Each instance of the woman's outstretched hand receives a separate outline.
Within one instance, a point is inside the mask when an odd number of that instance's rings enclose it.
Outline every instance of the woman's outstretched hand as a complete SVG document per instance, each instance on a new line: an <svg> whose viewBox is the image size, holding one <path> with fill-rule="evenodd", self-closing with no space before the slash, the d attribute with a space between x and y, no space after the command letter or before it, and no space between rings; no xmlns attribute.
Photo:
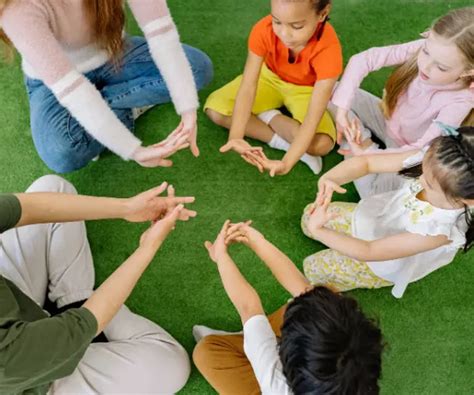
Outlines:
<svg viewBox="0 0 474 395"><path fill-rule="evenodd" d="M144 167L168 167L172 166L173 162L167 158L180 150L188 148L190 145L189 141L190 137L190 130L185 128L183 123L181 122L175 130L164 140L156 144L150 146L137 148L134 153L132 158L139 164Z"/></svg>

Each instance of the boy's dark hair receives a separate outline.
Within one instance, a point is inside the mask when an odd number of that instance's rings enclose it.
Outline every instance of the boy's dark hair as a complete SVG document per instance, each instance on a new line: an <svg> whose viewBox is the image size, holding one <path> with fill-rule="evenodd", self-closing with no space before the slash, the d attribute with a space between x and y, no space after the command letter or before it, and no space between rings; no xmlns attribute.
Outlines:
<svg viewBox="0 0 474 395"><path fill-rule="evenodd" d="M354 299L334 292L324 287L319 286L294 299L288 306L284 316L279 347L279 353L287 383L295 395L304 394L333 394L370 395L379 393L378 380L381 374L381 356L383 349L382 332L373 321L365 316Z"/></svg>
<svg viewBox="0 0 474 395"><path fill-rule="evenodd" d="M427 152L425 157L436 178L442 190L448 198L455 202L461 199L470 200L474 199L474 127L470 126L457 128L457 135L442 136L435 138L432 142ZM464 218L467 224L466 241L463 251L467 252L474 243L474 218L473 213L469 207L464 204ZM422 164L420 163L404 169L398 173L407 177L412 177L416 178L421 176L423 172Z"/></svg>

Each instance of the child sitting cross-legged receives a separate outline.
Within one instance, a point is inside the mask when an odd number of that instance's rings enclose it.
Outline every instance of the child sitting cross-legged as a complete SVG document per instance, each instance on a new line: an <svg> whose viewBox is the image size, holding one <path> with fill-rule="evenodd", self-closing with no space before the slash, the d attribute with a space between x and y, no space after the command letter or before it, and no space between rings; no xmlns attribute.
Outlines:
<svg viewBox="0 0 474 395"><path fill-rule="evenodd" d="M192 331L198 343L193 354L194 361L199 370L219 394L307 394L312 393L375 394L379 392L378 381L381 372L382 334L377 325L363 314L355 300L324 287L313 287L287 256L272 244L259 232L250 226L250 222L233 224L226 221L214 243L208 242L204 243L211 258L216 264L226 292L240 315L244 332L234 333L218 331L202 326L195 326ZM227 251L228 245L233 242L240 242L251 248L268 267L279 282L295 299L267 318L258 294L242 275Z"/></svg>

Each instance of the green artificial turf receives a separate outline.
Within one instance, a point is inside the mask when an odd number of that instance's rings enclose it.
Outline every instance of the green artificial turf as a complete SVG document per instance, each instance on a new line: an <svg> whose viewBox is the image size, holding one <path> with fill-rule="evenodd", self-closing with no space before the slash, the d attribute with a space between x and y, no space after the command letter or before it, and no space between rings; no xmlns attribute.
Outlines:
<svg viewBox="0 0 474 395"><path fill-rule="evenodd" d="M202 154L197 160L187 151L174 155L174 167L167 169L145 169L109 153L85 168L65 176L84 194L127 197L165 181L174 184L178 195L196 195L194 207L199 213L197 219L178 225L143 276L127 303L135 311L159 323L181 342L191 354L194 344L190 329L197 323L228 330L240 330L239 317L222 289L217 271L203 247L204 240L214 237L225 219L242 220L252 218L255 226L287 254L301 268L303 258L324 247L302 235L299 224L303 207L315 197L317 179L304 164L298 164L289 175L272 179L243 162L236 154L219 154L218 149L226 140L226 133L199 113L199 144ZM473 334L474 303L472 299L470 280L474 278L474 254L459 254L452 264L411 285L401 301L392 297L389 289L356 291L349 293L359 300L366 312L379 320L387 342L381 384L383 394L474 394L474 357ZM215 79L200 95L202 103L209 93L240 73L246 56L246 39L253 24L269 12L269 0L199 0L181 1L171 0L170 6L183 41L206 51L214 61ZM331 22L338 32L344 51L345 63L352 54L370 47L414 40L437 17L451 9L473 4L467 0L334 0ZM0 191L22 191L35 179L50 172L40 160L33 145L29 127L28 104L17 60L14 65L0 64ZM117 221L88 222L88 234L94 256L98 285L135 249L146 226ZM259 292L267 311L271 312L287 301L288 296L254 255L240 246L233 246L231 252L243 273ZM166 136L179 121L170 104L152 109L137 122L136 133L147 143L152 143ZM195 368L182 394L205 394L214 392ZM363 83L364 88L379 95L389 70L372 73ZM334 152L324 159L324 170L328 169L340 161L341 157ZM351 185L343 200L357 201L358 197ZM129 17L128 30L134 34L141 34L134 20ZM281 157L281 153L264 147L270 157Z"/></svg>

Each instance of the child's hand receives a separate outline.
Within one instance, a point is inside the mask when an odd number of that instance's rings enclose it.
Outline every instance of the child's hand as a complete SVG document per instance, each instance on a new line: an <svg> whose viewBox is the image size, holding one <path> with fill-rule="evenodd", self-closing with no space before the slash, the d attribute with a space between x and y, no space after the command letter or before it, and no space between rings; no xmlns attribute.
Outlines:
<svg viewBox="0 0 474 395"><path fill-rule="evenodd" d="M173 164L171 160L165 159L178 151L189 147L189 130L185 130L182 121L175 130L164 140L156 144L146 147L138 147L133 154L132 158L139 164L144 167L169 167Z"/></svg>
<svg viewBox="0 0 474 395"><path fill-rule="evenodd" d="M154 255L158 249L171 231L175 228L176 221L178 220L180 213L183 208L182 203L170 211L166 216L159 220L154 222L142 235L140 239L140 246L150 250Z"/></svg>
<svg viewBox="0 0 474 395"><path fill-rule="evenodd" d="M169 213L178 204L186 203L190 203L194 202L195 198L191 197L180 198L175 197L175 190L173 186L169 185L167 189L167 199L166 197L167 213ZM183 207L178 218L181 221L187 221L191 218L196 217L197 213L196 211L187 209L186 207Z"/></svg>
<svg viewBox="0 0 474 395"><path fill-rule="evenodd" d="M185 204L194 202L195 198L190 196L188 197L175 197L173 186L170 186L165 182L159 186L146 191L125 200L125 215L122 217L129 222L135 222L154 221L160 219L175 208L178 204ZM196 212L183 208L180 212L180 219L183 220L196 216ZM168 197L158 196L167 189L168 191Z"/></svg>
<svg viewBox="0 0 474 395"><path fill-rule="evenodd" d="M276 175L285 175L291 170L285 162L281 160L271 160L267 158L263 151L256 153L253 151L248 151L241 155L243 159L249 163L256 165L262 173L262 169L269 172L270 176L273 177Z"/></svg>
<svg viewBox="0 0 474 395"><path fill-rule="evenodd" d="M182 114L181 118L181 122L183 125L183 129L185 133L188 133L188 141L190 145L190 149L192 153L195 157L198 157L200 153L197 144L197 115L196 110L192 110Z"/></svg>
<svg viewBox="0 0 474 395"><path fill-rule="evenodd" d="M340 146L341 145L344 137L344 130L348 127L349 123L348 116L348 111L340 107L338 107L336 113L335 119L337 132L337 142Z"/></svg>
<svg viewBox="0 0 474 395"><path fill-rule="evenodd" d="M262 147L252 147L248 142L243 139L230 139L225 145L221 147L219 151L222 153L225 153L231 150L241 155L245 152L251 150L249 151L257 152L262 151Z"/></svg>
<svg viewBox="0 0 474 395"><path fill-rule="evenodd" d="M252 221L250 219L249 221L232 224L228 228L225 239L225 244L229 245L235 242L242 243L250 247L254 242L255 243L264 238L262 234L251 226Z"/></svg>
<svg viewBox="0 0 474 395"><path fill-rule="evenodd" d="M208 252L211 259L216 263L217 263L224 257L228 256L227 250L227 246L225 242L225 237L227 233L230 224L230 220L226 220L217 237L213 243L207 240L204 244Z"/></svg>
<svg viewBox="0 0 474 395"><path fill-rule="evenodd" d="M336 192L342 194L346 193L348 191L344 188L343 188L338 184L332 180L328 179L323 176L319 179L318 184L318 191L315 203L315 205L322 205L327 202L329 203L331 202L333 193Z"/></svg>
<svg viewBox="0 0 474 395"><path fill-rule="evenodd" d="M356 118L345 128L343 132L344 136L350 147L350 150L343 149L339 149L338 152L343 155L347 155L351 154L355 156L359 156L364 154L368 144L367 140L363 142L360 141L362 135L361 128L362 126L359 120Z"/></svg>
<svg viewBox="0 0 474 395"><path fill-rule="evenodd" d="M309 218L308 223L308 229L310 233L314 234L317 230L322 228L331 220L336 218L340 215L334 212L330 213L328 209L330 201L325 201L322 205L313 204L312 212Z"/></svg>

